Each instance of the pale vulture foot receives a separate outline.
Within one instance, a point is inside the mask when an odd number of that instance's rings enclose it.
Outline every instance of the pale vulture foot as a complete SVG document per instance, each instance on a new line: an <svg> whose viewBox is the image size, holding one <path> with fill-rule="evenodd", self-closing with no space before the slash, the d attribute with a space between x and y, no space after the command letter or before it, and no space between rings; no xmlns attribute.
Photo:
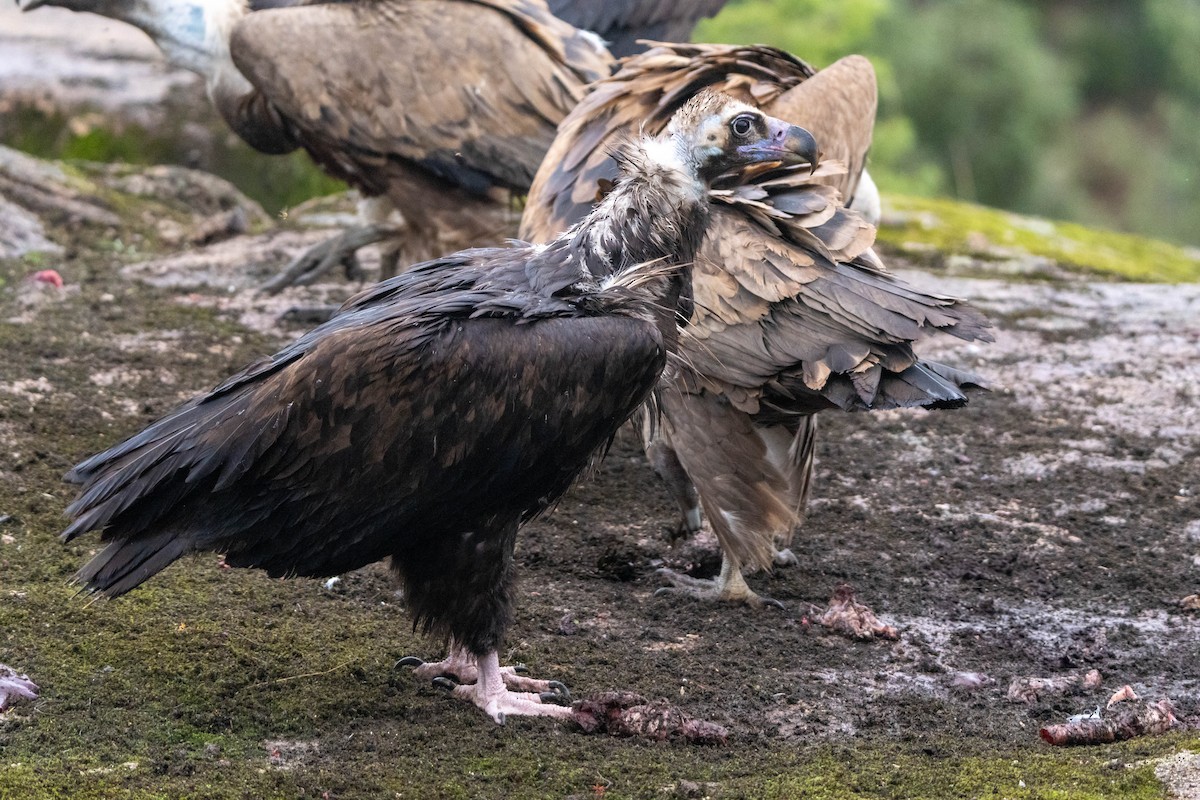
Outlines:
<svg viewBox="0 0 1200 800"><path fill-rule="evenodd" d="M759 595L752 590L746 583L740 569L731 566L729 560L724 558L721 573L716 579L700 579L685 575L665 568L657 570L657 574L669 581L673 585L657 589L655 595L678 594L707 602L740 603L758 609L768 606L784 609L784 605L780 601Z"/></svg>
<svg viewBox="0 0 1200 800"><path fill-rule="evenodd" d="M400 231L392 224L370 224L349 229L311 248L294 260L278 275L263 285L261 291L270 294L274 294L289 286L298 286L311 284L338 265L344 265L348 280L361 280L364 276L356 255L359 248L395 237Z"/></svg>
<svg viewBox="0 0 1200 800"><path fill-rule="evenodd" d="M496 650L477 659L464 648L452 648L446 659L440 662L424 662L414 657L406 657L397 662L397 666L412 666L416 675L432 679L435 684L451 689L454 696L472 702L499 724L503 724L507 715L532 716L548 716L567 720L572 715L569 692L561 682L532 679L520 674L525 667L500 667Z"/></svg>

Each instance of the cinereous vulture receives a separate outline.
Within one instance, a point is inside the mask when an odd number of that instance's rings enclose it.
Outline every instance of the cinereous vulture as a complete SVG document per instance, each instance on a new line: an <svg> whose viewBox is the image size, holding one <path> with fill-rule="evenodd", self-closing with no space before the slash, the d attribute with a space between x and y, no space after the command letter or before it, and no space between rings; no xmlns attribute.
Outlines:
<svg viewBox="0 0 1200 800"><path fill-rule="evenodd" d="M802 186L768 173L747 186L712 189L713 212L693 269L695 312L680 341L680 367L663 380L663 423L647 441L647 454L676 497L683 512L678 533L699 529L702 508L722 547L723 567L716 581L700 581L665 572L675 589L698 597L761 604L762 599L747 586L742 573L795 558L785 550L806 504L812 472L817 412L823 409L949 408L966 403L963 387L980 383L978 377L916 357L914 344L939 332L966 340L991 340L984 317L958 300L914 289L889 273L873 252L874 227L841 205L843 198L854 196L870 142L876 102L874 73L868 60L850 56L819 72L773 48L712 45L661 45L623 62L620 72L596 85L565 121L531 188L520 235L532 241L546 241L584 215L616 167L607 155L613 141L633 130L657 131L701 87L714 87L812 131L823 149L822 168Z"/></svg>
<svg viewBox="0 0 1200 800"><path fill-rule="evenodd" d="M303 147L323 169L361 191L363 223L303 254L265 287L269 290L310 282L340 263L356 270L355 251L368 243L383 242L382 277L393 275L397 264L426 259L469 246L498 243L514 232L518 217L512 198L524 194L563 117L579 99L586 84L611 72L615 61L599 40L610 37L629 53L636 38L684 38L699 18L716 13L725 0L614 0L525 0L93 0L17 0L26 11L48 4L118 19L145 30L172 63L204 76L210 98L230 127L250 145L266 153L281 154Z"/></svg>
<svg viewBox="0 0 1200 800"><path fill-rule="evenodd" d="M495 244L510 236L517 220L511 197L525 193L560 121L582 95L585 84L610 73L613 60L596 35L576 29L551 14L543 0L352 0L348 2L267 2L255 10L246 0L18 0L27 11L45 4L91 12L129 23L147 32L171 62L204 76L211 100L232 129L253 148L277 155L303 147L324 170L361 191L366 226L353 228L302 256L267 288L308 282L370 242L389 241L383 267L386 278L402 257L407 264L478 244ZM402 220L399 226L389 217L394 209Z"/></svg>
<svg viewBox="0 0 1200 800"><path fill-rule="evenodd" d="M553 503L655 386L677 339L678 308L688 309L688 269L709 215L708 186L720 173L757 164L816 164L816 145L809 133L722 94L704 92L685 103L659 138L630 140L618 156L623 178L603 202L577 225L545 244L469 250L416 266L355 296L328 322L185 404L122 443L77 465L66 478L80 486L64 541L97 529L107 544L77 575L87 590L111 596L126 593L188 552L217 551L230 566L263 568L272 576L331 576L389 557L417 626L446 639L450 650L447 661L418 667L422 675L451 674L461 682L454 693L472 701L499 723L508 713L566 717L568 709L543 701L554 686L500 669L497 652L512 614L513 546L519 526Z"/></svg>

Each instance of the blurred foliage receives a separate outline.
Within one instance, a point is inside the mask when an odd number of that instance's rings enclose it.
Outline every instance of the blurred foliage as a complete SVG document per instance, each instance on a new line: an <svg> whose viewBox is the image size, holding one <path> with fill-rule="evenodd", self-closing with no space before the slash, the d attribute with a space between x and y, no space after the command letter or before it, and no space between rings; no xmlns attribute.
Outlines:
<svg viewBox="0 0 1200 800"><path fill-rule="evenodd" d="M880 114L870 166L883 191L927 195L946 194L999 207L1143 233L1200 245L1200 0L944 0L844 0L733 0L722 13L697 29L698 40L779 45L821 67L852 51L871 56L880 78Z"/></svg>

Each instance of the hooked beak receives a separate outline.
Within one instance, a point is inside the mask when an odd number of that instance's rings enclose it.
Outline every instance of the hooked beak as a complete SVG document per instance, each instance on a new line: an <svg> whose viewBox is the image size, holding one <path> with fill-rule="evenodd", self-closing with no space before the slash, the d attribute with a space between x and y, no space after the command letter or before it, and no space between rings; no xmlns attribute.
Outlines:
<svg viewBox="0 0 1200 800"><path fill-rule="evenodd" d="M752 162L776 161L786 166L801 164L808 164L810 172L815 170L821 157L816 140L810 132L803 128L774 118L767 118L767 136L758 141L744 146L738 150Z"/></svg>

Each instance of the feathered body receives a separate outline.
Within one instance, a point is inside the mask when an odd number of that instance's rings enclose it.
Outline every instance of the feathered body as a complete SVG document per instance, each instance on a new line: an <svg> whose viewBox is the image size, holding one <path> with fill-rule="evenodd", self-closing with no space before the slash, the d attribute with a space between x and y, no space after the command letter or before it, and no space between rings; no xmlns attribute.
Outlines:
<svg viewBox="0 0 1200 800"><path fill-rule="evenodd" d="M766 174L738 186L715 185L710 194L713 210L693 268L695 312L680 341L680 368L667 375L662 392L663 423L646 445L652 464L667 480L683 511L680 533L698 529L701 505L719 540L725 560L717 584L687 587L723 599L760 602L742 581L742 570L771 567L799 520L809 492L816 432L815 412L829 408L955 407L967 401L962 388L981 382L976 376L918 359L913 345L938 332L964 339L989 339L985 318L958 300L913 289L888 273L871 249L875 228L841 204L856 188L869 145L875 106L874 74L865 58L851 56L818 73L788 54L769 48L714 45L661 45L625 61L614 77L599 82L560 126L559 134L531 189L520 234L535 241L549 237L587 212L598 181L607 180L615 166L606 155L607 142L634 129L657 130L677 108L703 87L715 87L814 131L826 159L815 174Z"/></svg>
<svg viewBox="0 0 1200 800"><path fill-rule="evenodd" d="M603 204L573 229L546 245L470 250L420 265L351 299L335 317L275 355L253 364L126 441L77 465L66 478L82 486L64 540L98 529L109 545L78 574L89 590L115 595L127 592L187 552L220 551L232 566L263 568L273 575L331 575L390 557L418 626L446 637L476 660L487 658L495 692L496 652L511 613L513 544L518 526L553 503L654 387L676 338L676 309L687 284L686 271L708 215L705 185L726 166L784 157L816 158L810 135L730 101L702 96L679 112L679 122L662 140L631 143L622 158L628 176ZM474 698L491 713L542 713L489 696ZM730 116L754 129L741 139L725 131Z"/></svg>

